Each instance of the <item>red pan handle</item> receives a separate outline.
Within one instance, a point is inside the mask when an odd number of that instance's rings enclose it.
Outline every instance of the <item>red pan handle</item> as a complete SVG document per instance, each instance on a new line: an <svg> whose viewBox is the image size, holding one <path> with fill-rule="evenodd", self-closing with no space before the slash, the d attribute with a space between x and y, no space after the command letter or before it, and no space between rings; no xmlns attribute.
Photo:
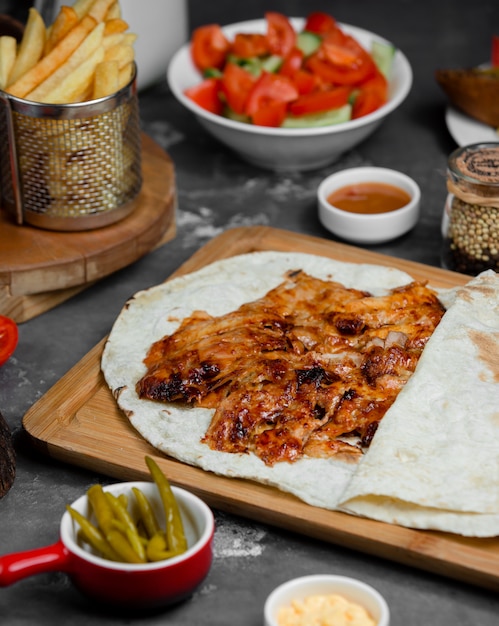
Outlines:
<svg viewBox="0 0 499 626"><path fill-rule="evenodd" d="M0 587L7 586L27 577L45 572L56 571L65 571L69 560L69 552L60 539L54 544L46 547L10 554L0 557Z"/></svg>

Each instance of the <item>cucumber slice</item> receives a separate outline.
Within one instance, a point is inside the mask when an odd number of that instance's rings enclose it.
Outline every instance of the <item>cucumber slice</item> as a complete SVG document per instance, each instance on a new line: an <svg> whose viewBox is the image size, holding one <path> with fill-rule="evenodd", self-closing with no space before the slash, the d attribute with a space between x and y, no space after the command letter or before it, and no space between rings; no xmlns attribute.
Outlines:
<svg viewBox="0 0 499 626"><path fill-rule="evenodd" d="M306 31L301 31L297 36L296 46L303 52L305 56L309 56L318 49L320 45L322 40L320 36L314 33Z"/></svg>
<svg viewBox="0 0 499 626"><path fill-rule="evenodd" d="M219 78L223 75L221 71L217 68L208 68L203 71L203 76L206 78Z"/></svg>
<svg viewBox="0 0 499 626"><path fill-rule="evenodd" d="M248 72L258 78L263 70L271 73L275 73L279 69L284 59L278 55L270 55L266 57L250 57L244 58L233 55L229 55L226 61L237 64Z"/></svg>
<svg viewBox="0 0 499 626"><path fill-rule="evenodd" d="M267 72L274 73L278 71L281 66L283 62L283 58L278 55L271 55L261 60L261 68Z"/></svg>
<svg viewBox="0 0 499 626"><path fill-rule="evenodd" d="M391 76L392 67L396 49L392 44L387 44L377 41L373 41L371 49L372 56L378 68L385 77L389 80Z"/></svg>
<svg viewBox="0 0 499 626"><path fill-rule="evenodd" d="M231 54L227 56L227 61L238 65L244 69L249 73L257 77L259 76L262 70L261 64L261 60L257 57L246 57L248 58L239 57Z"/></svg>
<svg viewBox="0 0 499 626"><path fill-rule="evenodd" d="M346 122L351 119L352 106L349 103L341 107L320 113L308 114L300 116L287 116L281 126L283 128L307 128L327 126Z"/></svg>
<svg viewBox="0 0 499 626"><path fill-rule="evenodd" d="M239 63L240 66L255 77L259 77L262 71L261 62L257 57L251 57L243 60L241 59Z"/></svg>
<svg viewBox="0 0 499 626"><path fill-rule="evenodd" d="M251 121L249 117L243 114L238 114L232 109L228 106L225 106L222 113L222 116L232 120L244 123L250 123Z"/></svg>

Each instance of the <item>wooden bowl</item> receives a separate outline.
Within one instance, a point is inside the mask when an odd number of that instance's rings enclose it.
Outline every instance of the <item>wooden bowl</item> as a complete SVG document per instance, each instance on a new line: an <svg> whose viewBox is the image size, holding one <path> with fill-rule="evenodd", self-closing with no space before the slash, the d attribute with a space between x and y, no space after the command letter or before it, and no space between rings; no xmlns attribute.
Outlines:
<svg viewBox="0 0 499 626"><path fill-rule="evenodd" d="M473 69L436 70L435 77L437 82L455 107L471 117L493 127L499 127L499 70L472 68Z"/></svg>

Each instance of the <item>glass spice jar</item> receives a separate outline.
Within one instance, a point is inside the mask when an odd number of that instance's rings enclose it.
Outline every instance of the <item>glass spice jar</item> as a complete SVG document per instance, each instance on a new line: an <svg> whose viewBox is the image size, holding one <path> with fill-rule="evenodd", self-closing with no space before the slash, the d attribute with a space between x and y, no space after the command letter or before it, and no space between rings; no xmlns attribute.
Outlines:
<svg viewBox="0 0 499 626"><path fill-rule="evenodd" d="M448 195L446 205L443 263L448 269L471 275L476 275L485 270L492 269L499 272L499 142L474 144L457 149L448 157L447 182Z"/></svg>

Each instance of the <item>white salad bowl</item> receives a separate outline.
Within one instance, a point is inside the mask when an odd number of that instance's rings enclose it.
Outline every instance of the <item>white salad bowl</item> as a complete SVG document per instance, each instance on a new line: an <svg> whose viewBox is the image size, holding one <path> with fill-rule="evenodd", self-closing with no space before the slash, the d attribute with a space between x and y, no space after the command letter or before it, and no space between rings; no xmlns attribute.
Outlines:
<svg viewBox="0 0 499 626"><path fill-rule="evenodd" d="M412 69L405 55L397 49L394 56L389 88L389 101L372 113L357 119L329 126L310 128L275 128L259 126L232 120L205 110L185 95L185 90L199 83L202 79L191 58L190 45L186 43L173 57L168 66L167 81L172 93L180 103L195 115L202 127L246 161L262 168L277 171L301 171L317 169L335 161L344 153L364 140L375 131L385 118L401 104L408 94L412 85ZM266 21L261 19L242 22L223 27L223 32L231 42L237 32L266 32ZM389 44L387 40L366 30L343 24L339 25L370 52L373 41ZM292 17L291 22L298 33L303 29L304 19Z"/></svg>

